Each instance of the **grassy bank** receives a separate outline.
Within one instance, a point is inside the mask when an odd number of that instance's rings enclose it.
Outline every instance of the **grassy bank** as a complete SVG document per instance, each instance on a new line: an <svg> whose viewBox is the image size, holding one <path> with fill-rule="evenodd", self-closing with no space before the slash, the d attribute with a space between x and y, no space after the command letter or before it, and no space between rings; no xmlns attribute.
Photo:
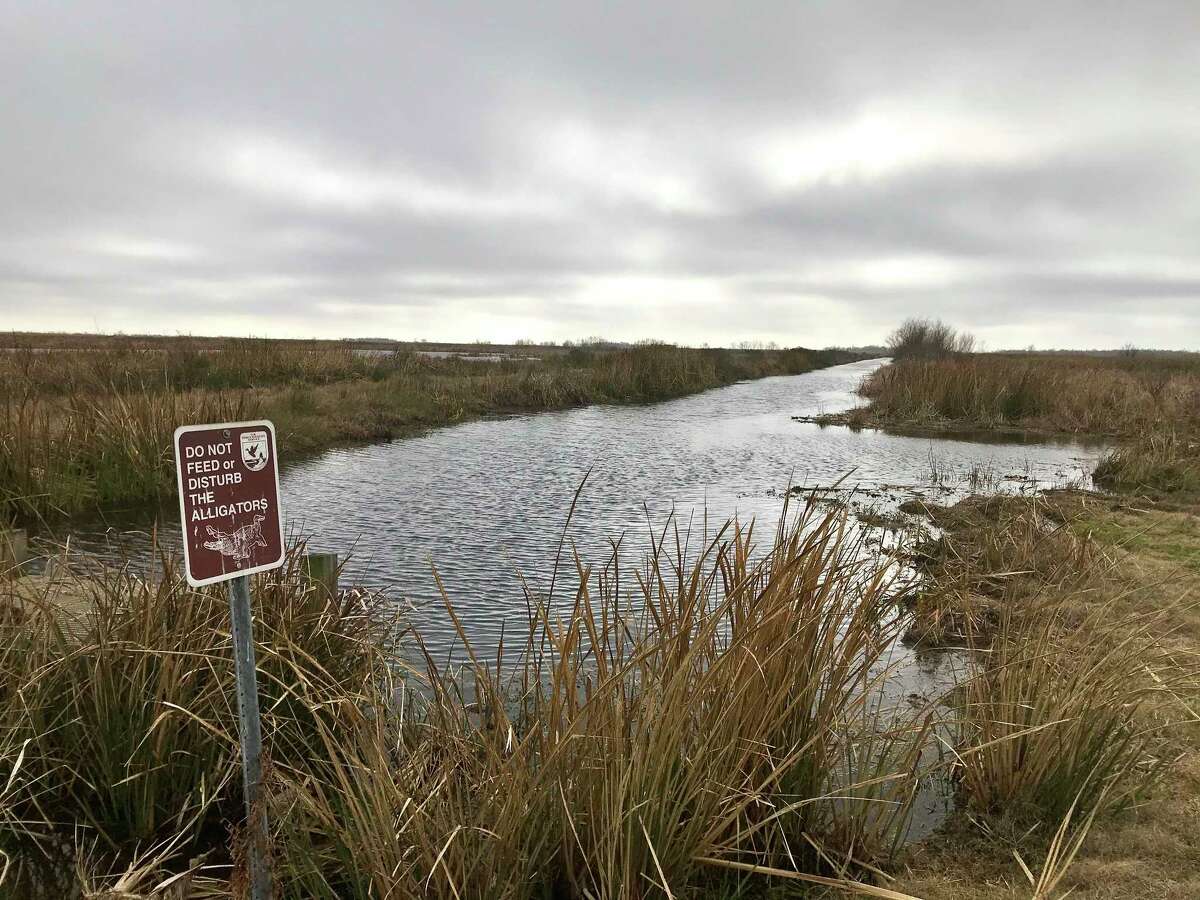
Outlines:
<svg viewBox="0 0 1200 900"><path fill-rule="evenodd" d="M1200 427L1194 422L1186 423L1184 429L1164 428L1141 435L1126 441L1103 458L1094 473L1096 483L1108 489L1149 495L1160 501L1181 496L1185 501L1200 494Z"/></svg>
<svg viewBox="0 0 1200 900"><path fill-rule="evenodd" d="M962 629L976 649L960 687L936 705L883 711L877 704L891 647L913 618L894 614L907 586L889 560L870 553L842 510L809 504L753 553L753 530L728 523L688 560L686 535L651 535L633 594L618 592L619 557L577 563L557 581L557 613L530 587L528 629L513 629L501 653L449 672L369 594L334 597L303 584L294 550L284 571L256 579L257 637L267 745L274 867L284 897L375 898L767 898L830 896L1047 899L1073 887L1080 898L1194 897L1200 688L1200 616L1187 600L1200 585L1200 540L1194 513L1149 512L1086 494L965 503L933 511L946 533L925 585L933 603L949 604L959 586L987 596L993 613L987 626ZM226 599L220 590L189 590L167 560L152 583L120 571L69 583L0 583L0 897L54 896L163 897L169 880L181 898L237 894L242 821ZM953 784L959 809L939 832L912 848L902 844L919 783L930 778ZM451 584L444 595L446 614L457 622ZM1059 892L1033 887L1042 874ZM1160 527L1171 541L1146 537Z"/></svg>
<svg viewBox="0 0 1200 900"><path fill-rule="evenodd" d="M909 851L898 886L927 900L999 900L1016 896L1185 900L1200 894L1200 861L1194 836L1200 823L1200 678L1200 612L1200 504L1150 510L1138 502L1063 491L1039 498L977 499L929 511L946 533L927 553L931 577L915 615L924 632L948 621L959 624L958 641L976 646L972 677L950 697L960 806L940 834Z"/></svg>
<svg viewBox="0 0 1200 900"><path fill-rule="evenodd" d="M1132 357L1041 354L975 354L936 359L905 359L880 369L862 383L861 392L870 401L867 415L886 424L972 428L1018 428L1052 432L1128 436L1187 423L1200 424L1200 356L1183 354L1157 355L1148 353Z"/></svg>
<svg viewBox="0 0 1200 900"><path fill-rule="evenodd" d="M560 571L555 606L530 587L528 629L512 629L502 651L450 672L370 594L330 596L301 579L296 548L283 571L256 580L258 650L267 741L274 866L286 897L743 898L822 896L1040 898L1021 866L1087 898L1194 897L1196 806L1200 777L1200 618L1191 600L1200 583L1200 531L1194 511L1161 512L1082 493L1039 498L977 499L932 511L945 536L898 552L924 559L924 588L909 614L895 614L910 585L891 561L871 552L843 509L809 503L758 547L752 529L729 523L686 559L687 535L651 535L642 566L616 555ZM167 880L190 884L179 896L228 896L240 881L241 812L227 606L220 589L188 590L168 559L153 582L115 571L76 582L0 582L0 862L7 871L0 896L27 897L35 883L92 897L148 897ZM958 620L958 639L976 647L960 687L935 705L887 710L876 705L897 635L928 619ZM913 848L902 844L919 784L928 778L953 784L959 809L941 831ZM983 598L987 617L959 619L963 597ZM457 623L452 584L444 595L446 615Z"/></svg>
<svg viewBox="0 0 1200 900"><path fill-rule="evenodd" d="M179 338L173 343L92 350L43 352L28 348L0 354L0 518L24 520L160 502L172 493L174 480L169 440L176 425L267 417L275 422L285 460L342 443L387 439L486 415L556 409L595 403L636 403L673 398L746 379L804 372L855 358L841 351L688 349L658 344L625 348L557 348L538 359L469 360L431 357L408 351L363 354L352 343L317 348L281 341L227 341L217 346Z"/></svg>

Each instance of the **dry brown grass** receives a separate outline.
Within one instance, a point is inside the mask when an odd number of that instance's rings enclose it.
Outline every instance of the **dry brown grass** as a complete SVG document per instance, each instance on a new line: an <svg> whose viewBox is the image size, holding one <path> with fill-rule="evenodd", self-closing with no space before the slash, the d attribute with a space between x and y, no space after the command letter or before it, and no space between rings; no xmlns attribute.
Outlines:
<svg viewBox="0 0 1200 900"><path fill-rule="evenodd" d="M987 641L1000 624L1005 610L1012 609L1018 602L1052 584L1056 591L1078 591L1095 581L1111 563L1087 536L1073 531L1061 517L1061 510L1043 497L973 496L950 507L923 503L913 504L911 508L926 515L942 535L922 541L913 549L914 561L926 578L909 601L913 615L905 640L929 646L966 645Z"/></svg>
<svg viewBox="0 0 1200 900"><path fill-rule="evenodd" d="M1132 357L1037 354L1022 355L978 354L945 359L901 361L878 370L863 383L861 391L869 400L872 420L888 425L951 426L973 428L1016 427L1046 431L1112 435L1135 435L1162 428L1200 427L1200 356L1189 354Z"/></svg>
<svg viewBox="0 0 1200 900"><path fill-rule="evenodd" d="M640 898L696 895L734 869L768 867L782 879L832 881L863 894L878 889L843 879L887 858L911 797L912 755L880 753L890 736L907 750L917 744L918 724L897 730L871 709L876 664L895 633L886 613L891 574L865 566L842 513L821 515L811 506L779 533L765 558L752 555L752 531L731 526L709 542L694 563L657 541L632 598L619 599L616 557L596 571L578 562L571 611L559 617L536 594L529 597L534 616L514 669L503 675L504 664L473 658L465 684L448 685L431 659L426 679L435 689L407 728L396 732L371 719L325 736L329 770L323 783L282 786L284 871L305 897L531 897L548 890L565 897Z"/></svg>
<svg viewBox="0 0 1200 900"><path fill-rule="evenodd" d="M730 523L689 552L687 536L668 531L655 538L632 586L616 554L594 569L579 560L558 603L531 590L529 630L495 659L472 657L464 672L448 673L428 655L419 675L389 648L378 624L354 605L303 588L294 567L257 580L260 678L269 752L277 876L287 897L561 897L624 899L698 895L762 868L776 879L834 884L870 896L899 896L877 885L912 806L915 762L928 726L906 714L882 713L873 702L899 622L890 613L895 568L870 557L844 512L823 513L810 503L755 551L753 529ZM189 591L170 568L151 583L117 571L84 581L90 600L77 625L63 608L11 586L14 617L0 635L0 759L7 768L21 755L0 815L28 826L0 834L19 880L40 869L63 874L63 857L75 856L82 874L66 877L97 891L147 892L173 875L209 880L238 858L221 823L240 819L225 607L220 590ZM458 622L449 596L445 614Z"/></svg>
<svg viewBox="0 0 1200 900"><path fill-rule="evenodd" d="M1149 494L1155 496L1182 494L1200 495L1200 432L1194 431L1188 432L1165 428L1159 431L1143 434L1108 453L1101 460L1094 473L1096 483L1108 489Z"/></svg>
<svg viewBox="0 0 1200 900"><path fill-rule="evenodd" d="M8 789L0 816L16 826L0 832L0 849L13 864L1 890L28 897L34 884L71 876L74 859L92 874L136 870L148 876L199 853L228 863L223 822L238 819L240 788L228 629L228 603L221 590L190 591L169 560L151 581L126 570L111 570L76 579L73 594L86 602L61 606L49 581L32 591L19 581L0 582L0 608L7 613L0 627L0 759ZM284 569L256 579L261 695L274 766L288 769L308 765L314 723L325 716L336 720L339 704L351 703L388 670L382 637L387 626L358 595L334 600L303 584L296 547ZM146 858L159 861L147 874Z"/></svg>

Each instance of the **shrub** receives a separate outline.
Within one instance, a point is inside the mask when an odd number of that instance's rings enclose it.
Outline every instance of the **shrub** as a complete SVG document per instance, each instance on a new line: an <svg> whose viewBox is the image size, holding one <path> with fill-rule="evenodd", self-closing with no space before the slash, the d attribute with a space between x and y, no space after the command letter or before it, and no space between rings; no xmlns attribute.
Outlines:
<svg viewBox="0 0 1200 900"><path fill-rule="evenodd" d="M973 352L976 340L972 335L959 332L939 320L911 318L904 322L888 337L886 344L893 359L938 359Z"/></svg>

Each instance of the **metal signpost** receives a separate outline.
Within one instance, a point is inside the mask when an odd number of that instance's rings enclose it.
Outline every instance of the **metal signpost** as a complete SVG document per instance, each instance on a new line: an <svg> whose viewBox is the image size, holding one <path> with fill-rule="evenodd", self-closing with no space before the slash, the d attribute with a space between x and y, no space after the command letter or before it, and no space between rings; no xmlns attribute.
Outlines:
<svg viewBox="0 0 1200 900"><path fill-rule="evenodd" d="M262 421L179 427L174 437L186 574L189 584L197 587L228 580L244 779L244 792L247 815L251 900L270 900L272 888L268 857L268 822L261 801L261 732L250 598L250 574L281 567L284 556L275 435L272 422Z"/></svg>

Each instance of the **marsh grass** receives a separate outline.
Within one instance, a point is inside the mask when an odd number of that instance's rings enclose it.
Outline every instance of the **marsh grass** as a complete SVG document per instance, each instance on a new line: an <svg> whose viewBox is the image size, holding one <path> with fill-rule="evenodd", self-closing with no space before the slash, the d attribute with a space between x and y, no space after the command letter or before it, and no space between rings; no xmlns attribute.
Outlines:
<svg viewBox="0 0 1200 900"><path fill-rule="evenodd" d="M592 403L636 403L668 399L749 378L797 373L855 358L839 351L780 350L776 351L698 350L659 345L614 349L577 349L538 360L470 361L427 357L410 352L364 355L347 346L315 350L281 341L228 341L198 349L181 339L158 350L131 349L0 353L0 519L24 520L160 502L171 496L174 484L170 439L177 425L266 417L275 421L282 451L291 459L340 443L386 439L489 414L564 408Z"/></svg>
<svg viewBox="0 0 1200 900"><path fill-rule="evenodd" d="M1146 434L1107 453L1099 462L1093 476L1097 484L1113 490L1159 494L1200 494L1200 432L1185 433L1170 428Z"/></svg>
<svg viewBox="0 0 1200 900"><path fill-rule="evenodd" d="M957 808L938 835L905 855L911 876L899 884L919 896L979 900L1006 898L1196 896L1192 818L1196 784L1196 696L1200 693L1194 571L1155 526L1175 530L1174 542L1183 548L1195 530L1195 514L1142 510L1087 491L1056 491L1035 497L973 498L952 507L924 507L944 532L935 545L925 544L925 584L917 617L980 618L952 628L969 664L961 684L947 696L945 727L934 732L943 740L957 792Z"/></svg>
<svg viewBox="0 0 1200 900"><path fill-rule="evenodd" d="M883 424L935 425L948 424L963 427L1020 427L1046 431L1131 436L1162 428L1200 425L1200 356L1192 354L1166 356L1144 355L1136 357L1036 354L972 354L943 359L904 359L879 369L862 382L861 393L870 400L869 415Z"/></svg>
<svg viewBox="0 0 1200 900"><path fill-rule="evenodd" d="M954 645L963 646L988 640L1008 610L1019 610L1026 599L1052 588L1055 593L1083 591L1114 565L1087 534L1072 527L1072 521L1059 518L1057 507L1043 497L973 496L949 507L922 503L919 508L942 533L924 540L914 548L914 562L925 577L919 589L908 595L912 618L905 640L932 646Z"/></svg>
<svg viewBox="0 0 1200 900"><path fill-rule="evenodd" d="M1163 733L1177 700L1176 686L1195 683L1195 665L1167 648L1177 612L1173 602L1145 611L1131 611L1116 557L1101 552L1086 529L1079 528L1067 505L1051 498L969 498L950 508L931 507L931 520L945 531L925 552L926 586L916 603L915 618L923 636L949 630L970 650L973 673L951 696L956 710L954 747L956 780L969 811L1046 827L1075 815L1102 816L1142 799L1172 760Z"/></svg>
<svg viewBox="0 0 1200 900"><path fill-rule="evenodd" d="M758 548L753 527L731 523L704 537L667 530L655 536L644 563L626 570L618 549L596 569L580 559L556 576L556 596L528 587L529 627L485 660L459 628L469 663L454 676L425 653L423 670L406 664L390 628L352 596L333 598L303 587L294 553L286 570L256 582L256 623L277 873L286 895L312 897L669 897L703 890L750 868L891 897L877 885L911 811L916 753L929 725L879 706L876 698L898 625L892 605L896 568L866 553L844 511L820 512L814 502L799 510ZM1 814L33 824L1 839L16 871L10 885L69 864L60 848L70 842L90 885L154 885L176 876L238 863L225 824L241 820L225 599L219 591L191 591L165 560L154 580L115 570L81 582L87 601L70 614L49 588L32 598L10 585L6 603L17 611L3 636L0 718L6 767L15 747L24 753ZM443 591L447 617L459 623L449 591Z"/></svg>
<svg viewBox="0 0 1200 900"><path fill-rule="evenodd" d="M1035 876L1019 852L1012 851L1016 860L1031 887L1030 900L1053 900L1056 896L1063 898L1066 894L1056 895L1058 888L1079 853L1097 815L1105 803L1106 791L1102 790L1094 799L1091 809L1079 810L1079 797L1065 813L1047 848L1039 873ZM1078 817L1083 812L1082 822Z"/></svg>
<svg viewBox="0 0 1200 900"><path fill-rule="evenodd" d="M734 521L703 535L667 528L651 537L641 563L627 564L619 544L597 566L569 555L546 593L527 583L528 621L484 659L460 624L449 587L441 591L446 615L459 631L466 666L451 673L367 597L306 589L295 550L285 569L256 583L256 629L269 764L268 800L276 873L285 896L344 898L641 898L736 895L793 880L876 897L906 897L891 880L933 735L944 735L963 806L984 821L1014 821L1049 844L1037 876L1024 862L1040 845L1023 843L1021 862L1038 897L1050 896L1093 822L1140 801L1171 761L1161 740L1183 671L1177 654L1161 651L1164 611L1131 618L1117 598L1094 600L1094 583L1068 572L1079 545L1052 543L1065 555L1024 574L1020 593L991 564L1044 554L1055 518L1040 508L1020 538L1018 500L979 503L941 517L976 544L946 556L955 566L987 567L987 582L1005 602L989 642L976 644L973 676L952 694L952 716L890 709L879 700L901 618L894 603L908 583L895 557L870 553L845 509L822 507L815 496L764 538ZM225 600L220 591L190 591L165 559L151 581L122 568L79 580L83 604L8 583L0 658L0 842L9 892L63 873L88 896L186 886L197 897L237 888L241 813ZM977 537L982 520L1007 537Z"/></svg>
<svg viewBox="0 0 1200 900"><path fill-rule="evenodd" d="M86 847L91 864L104 873L131 864L153 848L171 847L171 857L222 843L226 821L239 818L240 772L237 762L236 711L231 706L232 664L229 647L227 601L220 590L191 591L167 558L154 580L142 579L125 567L32 589L20 581L6 583L0 605L14 612L0 630L4 649L0 674L0 728L8 747L20 748L20 768L6 802L6 815L24 825L0 835L0 849L19 862L13 881L26 887L69 866L74 845ZM357 598L326 598L301 580L296 549L282 571L256 579L259 608L260 688L273 765L304 767L310 758L313 725L371 684L385 657L376 624ZM58 591L71 591L72 603L64 605Z"/></svg>
<svg viewBox="0 0 1200 900"><path fill-rule="evenodd" d="M216 422L237 420L248 412L239 398L226 394L193 392L184 394L150 393L94 397L80 396L63 402L47 403L28 397L6 396L0 407L0 518L28 520L58 513L153 502L166 496L175 476L170 439L176 426L188 422Z"/></svg>
<svg viewBox="0 0 1200 900"><path fill-rule="evenodd" d="M514 647L484 661L459 632L470 658L466 692L427 657L428 693L414 698L402 723L363 717L346 733L326 735L329 772L321 785L285 783L278 790L284 870L307 897L473 896L532 897L553 889L567 896L610 898L672 897L720 876L720 866L775 866L794 878L822 873L836 881L863 874L893 847L911 805L911 758L882 751L885 733L908 750L913 734L879 727L887 718L869 706L895 627L887 613L892 574L864 565L844 514L820 515L810 506L756 558L751 528L728 524L689 562L680 534L661 534L636 577L634 596L622 597L618 554L595 571L576 559L570 605L553 605L529 588L530 628ZM452 601L444 594L447 613L457 623Z"/></svg>
<svg viewBox="0 0 1200 900"><path fill-rule="evenodd" d="M958 745L959 783L972 809L1040 822L1059 822L1077 807L1100 815L1129 805L1144 797L1172 760L1156 751L1163 744L1156 732L1164 726L1161 711L1175 702L1171 686L1182 674L1170 654L1157 648L1163 613L1138 620L1114 614L1115 601L1098 605L1081 622L1072 610L1046 605L1027 616L1006 615L977 672L961 689Z"/></svg>

